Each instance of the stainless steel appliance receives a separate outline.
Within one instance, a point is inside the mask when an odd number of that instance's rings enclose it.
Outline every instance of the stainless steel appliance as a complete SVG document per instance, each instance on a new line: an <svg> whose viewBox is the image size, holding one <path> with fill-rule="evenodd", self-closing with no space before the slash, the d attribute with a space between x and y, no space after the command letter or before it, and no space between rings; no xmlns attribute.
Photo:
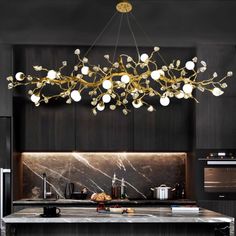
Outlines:
<svg viewBox="0 0 236 236"><path fill-rule="evenodd" d="M236 199L236 153L232 150L215 150L210 152L201 154L200 158L198 155L198 180L197 178L198 186L197 185L198 192L198 199Z"/></svg>

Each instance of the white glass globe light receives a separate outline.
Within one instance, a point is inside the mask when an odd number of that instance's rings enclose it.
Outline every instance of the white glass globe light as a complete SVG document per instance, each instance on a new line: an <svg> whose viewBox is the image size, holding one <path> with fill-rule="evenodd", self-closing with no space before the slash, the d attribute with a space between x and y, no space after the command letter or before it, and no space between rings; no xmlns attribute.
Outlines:
<svg viewBox="0 0 236 236"><path fill-rule="evenodd" d="M223 94L224 92L220 89L216 87L212 90L212 94L215 96L219 96Z"/></svg>
<svg viewBox="0 0 236 236"><path fill-rule="evenodd" d="M31 101L35 103L36 104L39 102L40 98L41 97L34 94L32 94L31 97Z"/></svg>
<svg viewBox="0 0 236 236"><path fill-rule="evenodd" d="M108 94L104 94L102 98L103 102L105 103L109 103L111 100L111 96Z"/></svg>
<svg viewBox="0 0 236 236"><path fill-rule="evenodd" d="M145 53L140 56L140 60L143 62L146 62L147 61L149 57L148 54Z"/></svg>
<svg viewBox="0 0 236 236"><path fill-rule="evenodd" d="M47 74L47 78L51 79L52 80L57 78L57 72L53 70L49 70Z"/></svg>
<svg viewBox="0 0 236 236"><path fill-rule="evenodd" d="M150 105L147 110L147 111L152 112L154 111L154 109L152 105Z"/></svg>
<svg viewBox="0 0 236 236"><path fill-rule="evenodd" d="M84 75L88 75L89 71L89 67L85 66L84 65L81 69L81 73Z"/></svg>
<svg viewBox="0 0 236 236"><path fill-rule="evenodd" d="M193 86L190 84L185 84L183 87L183 91L188 94L191 94L193 90Z"/></svg>
<svg viewBox="0 0 236 236"><path fill-rule="evenodd" d="M163 106L168 106L170 102L170 99L166 96L162 97L160 99L160 104Z"/></svg>
<svg viewBox="0 0 236 236"><path fill-rule="evenodd" d="M99 111L103 111L105 109L105 105L101 103L100 102L97 106L97 110Z"/></svg>
<svg viewBox="0 0 236 236"><path fill-rule="evenodd" d="M75 102L79 102L81 99L81 95L79 91L77 90L73 90L71 93L71 97Z"/></svg>
<svg viewBox="0 0 236 236"><path fill-rule="evenodd" d="M136 108L140 108L143 104L141 100L134 100L132 103L133 107Z"/></svg>
<svg viewBox="0 0 236 236"><path fill-rule="evenodd" d="M185 95L183 91L182 90L178 92L175 96L176 98L180 99L184 98L184 94Z"/></svg>
<svg viewBox="0 0 236 236"><path fill-rule="evenodd" d="M104 80L102 84L103 88L108 90L109 89L112 87L112 82L109 80Z"/></svg>
<svg viewBox="0 0 236 236"><path fill-rule="evenodd" d="M125 83L126 84L130 82L130 77L127 75L123 75L121 78L121 82Z"/></svg>
<svg viewBox="0 0 236 236"><path fill-rule="evenodd" d="M16 73L15 77L17 81L23 81L24 79L24 73L20 72Z"/></svg>
<svg viewBox="0 0 236 236"><path fill-rule="evenodd" d="M152 71L151 74L151 78L154 80L158 80L159 79L161 75L159 70L154 70L156 71Z"/></svg>
<svg viewBox="0 0 236 236"><path fill-rule="evenodd" d="M190 61L186 62L185 66L187 70L193 70L195 67L195 63L193 61Z"/></svg>

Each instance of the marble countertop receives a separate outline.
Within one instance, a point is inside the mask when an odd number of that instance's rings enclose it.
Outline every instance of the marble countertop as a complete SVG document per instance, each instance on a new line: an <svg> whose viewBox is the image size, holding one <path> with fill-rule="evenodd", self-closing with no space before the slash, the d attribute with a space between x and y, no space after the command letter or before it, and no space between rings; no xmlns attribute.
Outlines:
<svg viewBox="0 0 236 236"><path fill-rule="evenodd" d="M22 205L33 205L31 206L38 205L61 205L82 206L94 206L98 204L90 200L86 200L66 199L57 199L59 200L53 199L49 199L45 200L41 199L20 199L22 200L13 201L13 205L15 206ZM145 206L150 205L148 206L161 205L195 205L196 201L186 199L172 200L151 200L153 199L147 200L128 200L124 199L126 200L113 200L108 203L108 205L112 205L116 204L128 206L137 206L135 205Z"/></svg>
<svg viewBox="0 0 236 236"><path fill-rule="evenodd" d="M61 216L53 218L44 218L39 215L43 212L43 208L27 208L14 213L8 216L3 218L3 220L6 224L17 223L179 223L184 223L182 222L191 223L228 223L233 224L234 218L230 217L208 210L204 209L200 209L200 213L172 213L170 207L141 207L135 208L135 213L116 214L106 213L97 213L95 208L69 207L61 208Z"/></svg>

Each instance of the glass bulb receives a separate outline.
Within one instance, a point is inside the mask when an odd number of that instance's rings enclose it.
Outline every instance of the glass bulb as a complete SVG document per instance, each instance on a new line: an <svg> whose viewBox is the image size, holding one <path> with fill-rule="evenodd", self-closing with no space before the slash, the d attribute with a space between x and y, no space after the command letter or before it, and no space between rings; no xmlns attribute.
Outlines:
<svg viewBox="0 0 236 236"><path fill-rule="evenodd" d="M111 96L108 94L104 94L102 98L103 102L105 103L109 103L111 100Z"/></svg>
<svg viewBox="0 0 236 236"><path fill-rule="evenodd" d="M84 75L88 75L89 71L89 67L85 66L84 65L81 69L81 73Z"/></svg>
<svg viewBox="0 0 236 236"><path fill-rule="evenodd" d="M188 94L191 94L193 90L193 86L190 84L185 84L183 87L183 91Z"/></svg>
<svg viewBox="0 0 236 236"><path fill-rule="evenodd" d="M151 73L151 78L154 80L158 80L160 77L161 76L159 71L157 70L153 71Z"/></svg>
<svg viewBox="0 0 236 236"><path fill-rule="evenodd" d="M153 106L150 105L147 110L149 112L153 112L154 110Z"/></svg>
<svg viewBox="0 0 236 236"><path fill-rule="evenodd" d="M77 90L73 90L71 93L71 97L75 102L79 102L81 99L81 95L79 91Z"/></svg>
<svg viewBox="0 0 236 236"><path fill-rule="evenodd" d="M103 111L105 109L105 105L103 103L99 103L97 106L97 110L99 111Z"/></svg>
<svg viewBox="0 0 236 236"><path fill-rule="evenodd" d="M126 84L130 82L130 77L128 75L124 75L121 77L121 81Z"/></svg>
<svg viewBox="0 0 236 236"><path fill-rule="evenodd" d="M53 70L49 70L47 74L47 78L51 79L52 80L57 78L57 72Z"/></svg>
<svg viewBox="0 0 236 236"><path fill-rule="evenodd" d="M186 62L185 66L187 70L193 70L195 67L195 63L193 61L190 61Z"/></svg>
<svg viewBox="0 0 236 236"><path fill-rule="evenodd" d="M103 88L108 90L109 89L112 87L112 82L109 80L104 80L102 84Z"/></svg>
<svg viewBox="0 0 236 236"><path fill-rule="evenodd" d="M143 104L141 100L140 99L138 100L134 100L132 103L132 104L134 107L135 108L140 108Z"/></svg>
<svg viewBox="0 0 236 236"><path fill-rule="evenodd" d="M149 58L148 54L145 53L141 55L140 59L142 62L146 62Z"/></svg>
<svg viewBox="0 0 236 236"><path fill-rule="evenodd" d="M39 102L40 98L40 96L33 94L31 96L31 101L35 103L36 104Z"/></svg>
<svg viewBox="0 0 236 236"><path fill-rule="evenodd" d="M20 72L16 73L15 77L17 81L23 81L25 77L24 73Z"/></svg>
<svg viewBox="0 0 236 236"><path fill-rule="evenodd" d="M160 98L160 104L163 106L168 106L170 102L170 99L166 96L164 96Z"/></svg>
<svg viewBox="0 0 236 236"><path fill-rule="evenodd" d="M184 92L182 90L178 92L175 96L176 98L180 99L184 98Z"/></svg>
<svg viewBox="0 0 236 236"><path fill-rule="evenodd" d="M220 89L217 87L216 87L212 90L212 94L215 96L219 96L223 94L224 92Z"/></svg>

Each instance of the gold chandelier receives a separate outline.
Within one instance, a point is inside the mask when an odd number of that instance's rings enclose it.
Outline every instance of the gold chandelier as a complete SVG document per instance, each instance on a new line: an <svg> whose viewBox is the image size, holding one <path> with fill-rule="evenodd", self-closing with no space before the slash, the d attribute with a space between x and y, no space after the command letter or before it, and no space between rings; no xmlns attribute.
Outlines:
<svg viewBox="0 0 236 236"><path fill-rule="evenodd" d="M161 106L168 106L171 99L193 99L198 102L193 95L195 88L202 92L209 91L215 96L219 96L223 94L223 90L228 86L225 82L226 78L230 77L234 74L230 70L223 78L219 79L216 71L209 79L198 81L198 75L206 71L208 65L203 61L198 61L197 56L183 64L180 60L173 60L170 64L166 64L163 58L160 54L160 48L156 46L151 54L144 53L140 55L137 45L128 17L132 10L132 6L130 2L124 0L116 5L117 12L121 12L121 22L124 14L126 15L128 24L134 40L137 52L137 59L125 54L120 54L117 60L111 59L109 55L103 55L108 65L105 67L90 64L87 57L82 57L79 49L75 50L74 54L78 57L78 61L70 75L63 74L63 68L67 66L67 61L62 62L62 66L57 70L48 69L41 66L33 66L35 71L45 71L45 77L26 75L21 72L16 73L15 78L11 76L7 77L9 89L22 85L31 87L28 91L32 102L38 107L42 102L47 103L52 99L56 99L60 98L65 99L66 103L79 102L83 96L86 91L91 98L92 111L95 116L98 111L102 111L106 108L114 110L121 106L124 114L127 115L129 111L129 107L131 103L134 108L147 107L147 111L151 112L155 110L154 105L148 104L148 98L155 97L159 98ZM48 94L47 88L52 86L57 88L57 92L52 94ZM160 66L156 61L156 56L160 56L164 64Z"/></svg>

